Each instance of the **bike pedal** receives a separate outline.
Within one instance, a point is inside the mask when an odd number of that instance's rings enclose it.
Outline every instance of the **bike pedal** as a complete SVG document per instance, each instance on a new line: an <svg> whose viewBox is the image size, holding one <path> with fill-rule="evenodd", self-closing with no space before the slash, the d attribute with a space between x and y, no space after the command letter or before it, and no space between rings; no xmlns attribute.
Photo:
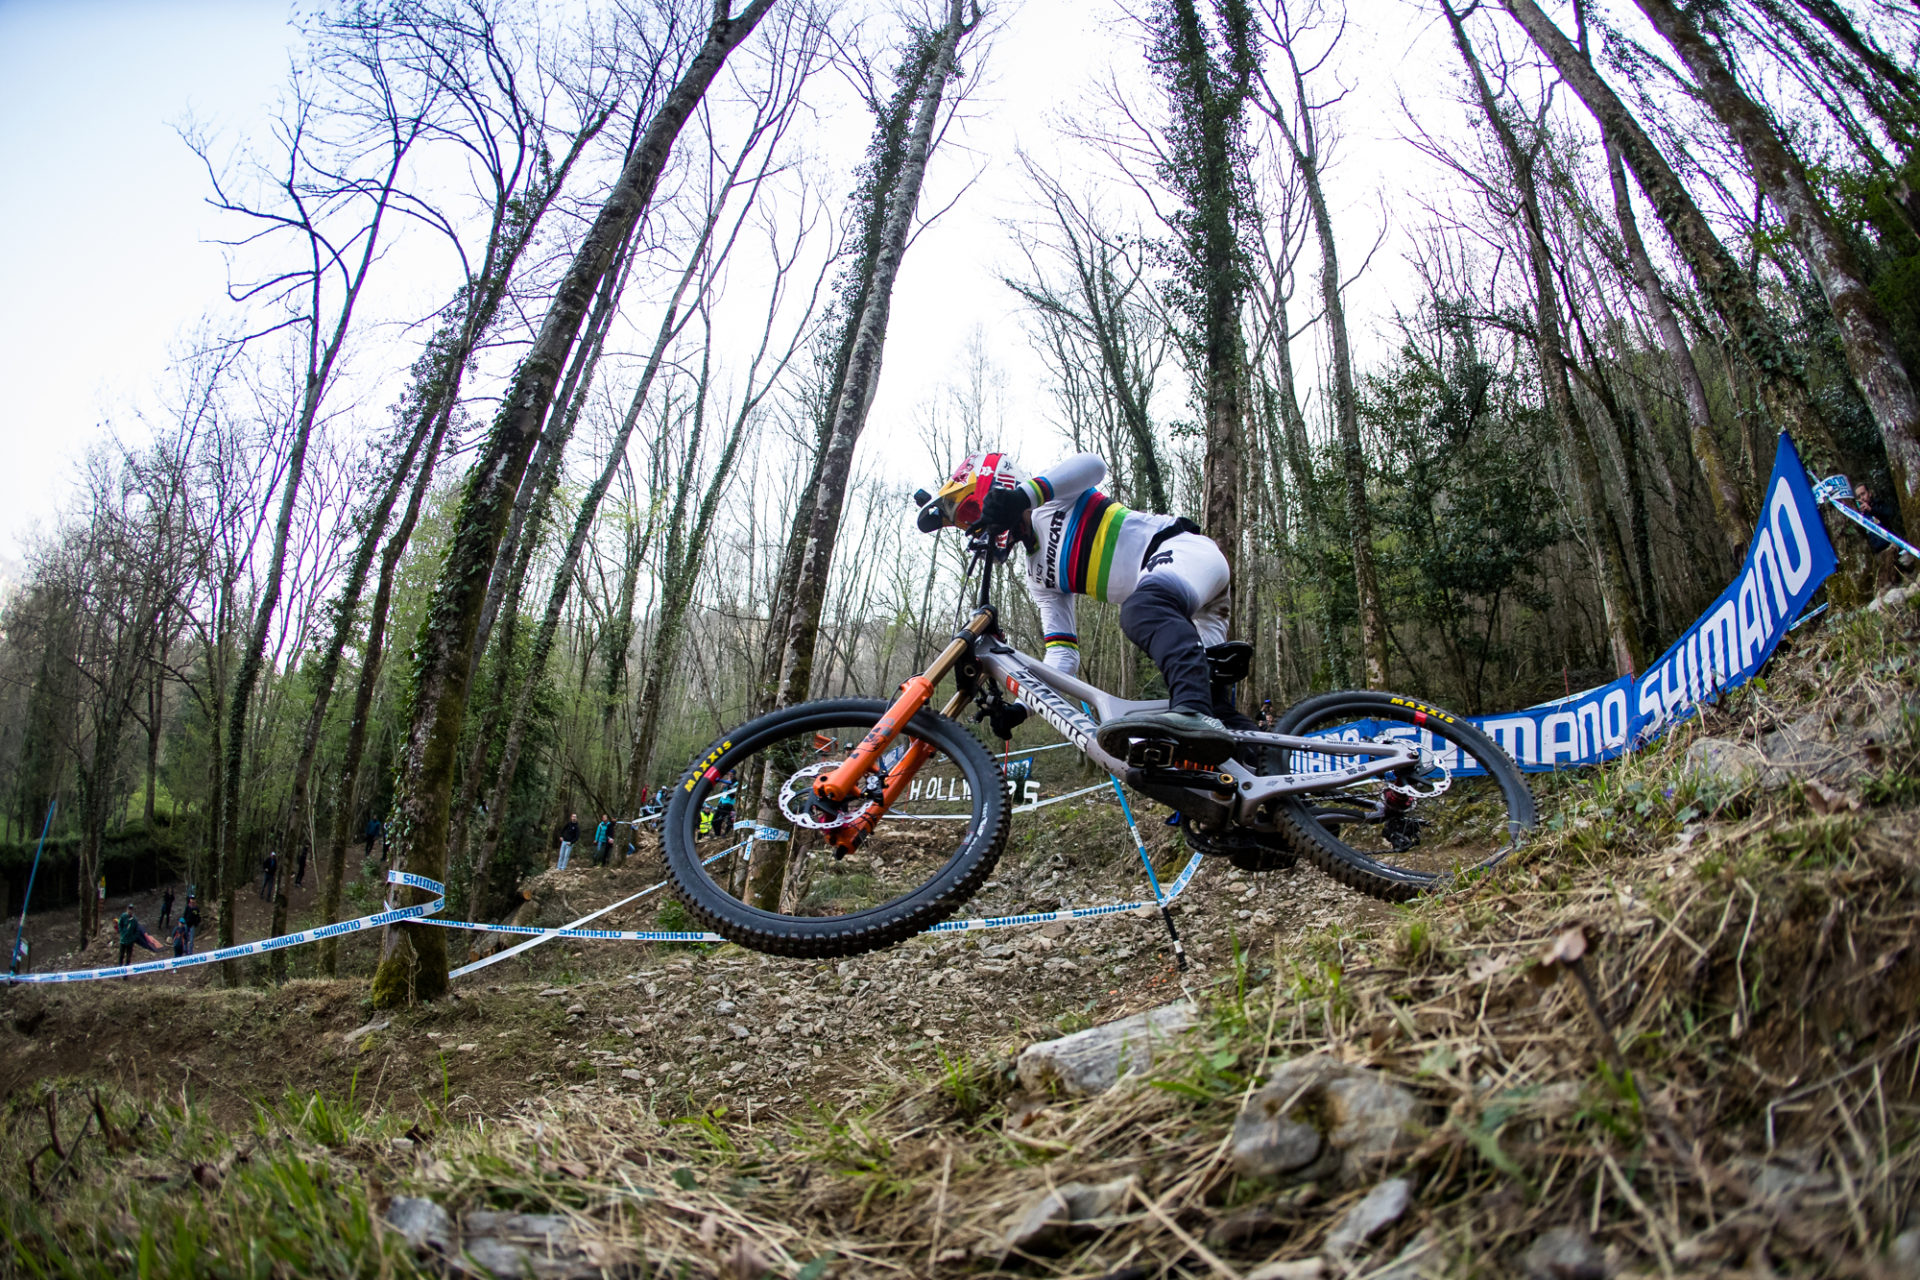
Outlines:
<svg viewBox="0 0 1920 1280"><path fill-rule="evenodd" d="M1125 759L1129 766L1144 768L1175 768L1178 755L1178 744L1167 740L1148 740L1135 740L1129 744Z"/></svg>

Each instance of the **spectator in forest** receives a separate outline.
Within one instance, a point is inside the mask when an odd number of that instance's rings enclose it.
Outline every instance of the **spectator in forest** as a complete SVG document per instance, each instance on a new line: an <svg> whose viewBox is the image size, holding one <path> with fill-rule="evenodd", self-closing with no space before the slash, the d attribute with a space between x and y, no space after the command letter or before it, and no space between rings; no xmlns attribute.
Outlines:
<svg viewBox="0 0 1920 1280"><path fill-rule="evenodd" d="M369 819L364 832L365 842L365 856L371 857L376 842L383 835L383 825L379 817L375 816Z"/></svg>
<svg viewBox="0 0 1920 1280"><path fill-rule="evenodd" d="M157 954L161 951L158 942L146 933L135 915L129 901L115 922L119 947L118 964L124 967L130 963L132 950L136 945Z"/></svg>
<svg viewBox="0 0 1920 1280"><path fill-rule="evenodd" d="M172 931L171 939L174 957L182 957L191 953L192 931L187 925L184 918L176 922Z"/></svg>
<svg viewBox="0 0 1920 1280"><path fill-rule="evenodd" d="M604 867L607 863L610 854L611 844L610 840L611 824L608 814L603 813L595 832L594 839L595 848L594 863L595 867Z"/></svg>
<svg viewBox="0 0 1920 1280"><path fill-rule="evenodd" d="M165 933L170 927L173 920L173 911L175 899L175 891L170 885L165 891L162 898L162 907L159 919L159 927Z"/></svg>
<svg viewBox="0 0 1920 1280"><path fill-rule="evenodd" d="M559 833L559 849L557 863L558 869L567 869L571 848L579 837L579 826L576 813L570 813L568 820Z"/></svg>
<svg viewBox="0 0 1920 1280"><path fill-rule="evenodd" d="M1271 731L1276 721L1271 698L1263 700L1260 717L1256 720L1261 731Z"/></svg>
<svg viewBox="0 0 1920 1280"><path fill-rule="evenodd" d="M296 865L296 874L294 883L296 887L304 887L304 877L308 862L309 848L303 844L299 852Z"/></svg>
<svg viewBox="0 0 1920 1280"><path fill-rule="evenodd" d="M1886 539L1863 529L1875 570L1875 592L1897 584L1899 580L1899 549ZM1868 485L1863 482L1854 486L1855 509L1862 515L1884 528L1889 527L1894 517L1889 505L1874 496Z"/></svg>
<svg viewBox="0 0 1920 1280"><path fill-rule="evenodd" d="M729 773L722 780L723 790L717 801L714 825L715 832L721 835L730 835L735 824L737 783L733 774Z"/></svg>
<svg viewBox="0 0 1920 1280"><path fill-rule="evenodd" d="M185 955L194 955L194 943L198 928L201 923L201 915L198 905L197 896L190 892L181 913L180 924L186 928L187 932Z"/></svg>
<svg viewBox="0 0 1920 1280"><path fill-rule="evenodd" d="M261 864L262 879L260 893L262 900L272 897L274 881L277 873L277 851L270 851Z"/></svg>

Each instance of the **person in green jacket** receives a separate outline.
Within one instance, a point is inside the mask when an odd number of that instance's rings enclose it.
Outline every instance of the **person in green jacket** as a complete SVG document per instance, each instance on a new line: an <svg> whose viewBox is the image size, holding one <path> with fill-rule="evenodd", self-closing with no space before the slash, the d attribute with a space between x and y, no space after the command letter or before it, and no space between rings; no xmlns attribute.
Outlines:
<svg viewBox="0 0 1920 1280"><path fill-rule="evenodd" d="M161 950L159 944L147 934L135 915L130 901L116 920L119 954L118 965L125 966L131 962L131 952L136 945L158 954Z"/></svg>

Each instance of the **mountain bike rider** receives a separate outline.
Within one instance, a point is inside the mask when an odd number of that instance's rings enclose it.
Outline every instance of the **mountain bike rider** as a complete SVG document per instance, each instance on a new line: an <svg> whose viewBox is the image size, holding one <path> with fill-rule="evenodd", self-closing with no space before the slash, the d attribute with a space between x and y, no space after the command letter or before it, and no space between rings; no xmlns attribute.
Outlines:
<svg viewBox="0 0 1920 1280"><path fill-rule="evenodd" d="M1217 545L1186 518L1129 510L1095 488L1108 475L1104 461L1090 452L1076 455L1029 479L1004 452L968 454L922 514L919 527L930 530L944 524L1012 533L1026 551L1026 585L1042 616L1046 664L1069 675L1079 669L1074 597L1082 595L1119 604L1122 632L1154 661L1168 686L1170 707L1163 711L1134 712L1099 726L1101 748L1123 756L1130 738L1171 738L1199 763L1214 764L1232 755L1235 744L1221 713L1244 719L1216 702L1206 649L1226 641L1230 609L1230 567Z"/></svg>

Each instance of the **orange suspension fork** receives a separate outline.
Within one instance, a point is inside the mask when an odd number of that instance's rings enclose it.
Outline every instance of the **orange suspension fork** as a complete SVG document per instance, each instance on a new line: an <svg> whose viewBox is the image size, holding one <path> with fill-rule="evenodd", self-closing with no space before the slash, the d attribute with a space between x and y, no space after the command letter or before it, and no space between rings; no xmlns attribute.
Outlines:
<svg viewBox="0 0 1920 1280"><path fill-rule="evenodd" d="M940 653L926 671L905 681L898 698L842 765L814 783L815 796L833 803L843 802L857 793L863 779L872 771L902 728L928 703L934 689L993 623L993 615L985 609L975 614L965 629ZM917 768L931 751L917 742L900 764ZM890 803L897 793L890 784L886 798Z"/></svg>
<svg viewBox="0 0 1920 1280"><path fill-rule="evenodd" d="M913 778L935 753L934 747L923 741L916 740L888 773L888 779L879 803L869 805L856 821L828 831L829 842L850 851L875 829L879 822L907 790ZM951 718L962 709L969 697L968 690L957 690L941 710L942 715Z"/></svg>

